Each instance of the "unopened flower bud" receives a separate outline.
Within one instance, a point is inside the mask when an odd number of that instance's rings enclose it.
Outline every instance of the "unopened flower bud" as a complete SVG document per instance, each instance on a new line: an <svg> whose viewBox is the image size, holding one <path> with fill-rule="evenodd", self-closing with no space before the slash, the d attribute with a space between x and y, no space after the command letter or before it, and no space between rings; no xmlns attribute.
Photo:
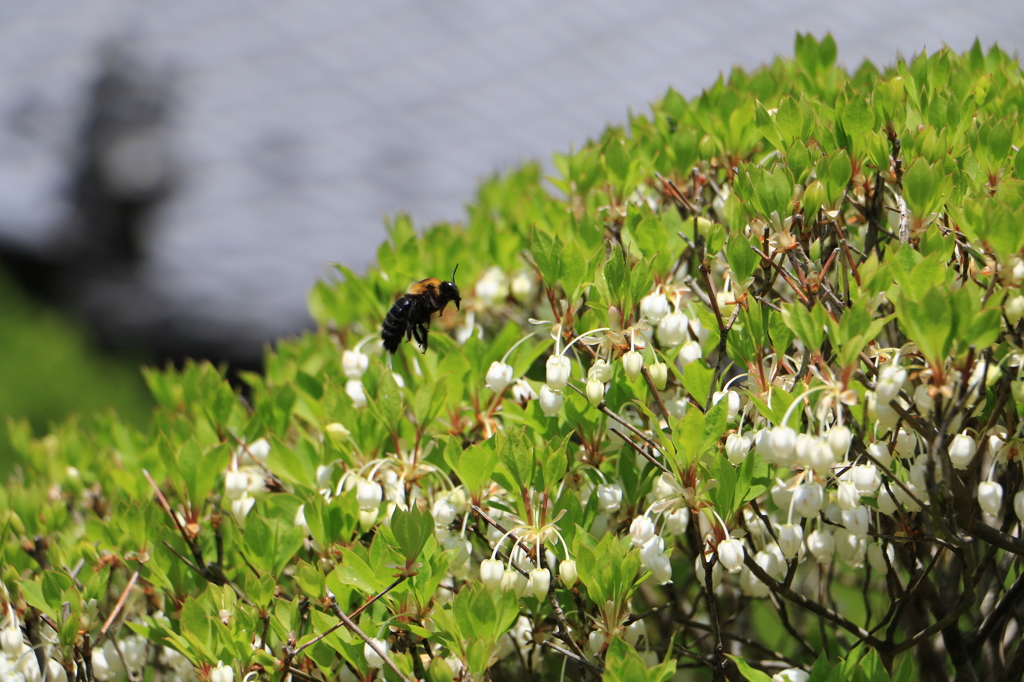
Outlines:
<svg viewBox="0 0 1024 682"><path fill-rule="evenodd" d="M350 432L345 426L338 422L333 422L326 425L325 430L328 435L333 439L339 441L346 439L350 436Z"/></svg>
<svg viewBox="0 0 1024 682"><path fill-rule="evenodd" d="M374 509L375 511L383 499L383 490L381 486L374 481L363 481L358 485L356 498L360 508L364 510Z"/></svg>
<svg viewBox="0 0 1024 682"><path fill-rule="evenodd" d="M601 382L593 378L591 378L586 382L585 389L588 400L592 406L596 407L604 400L605 390L605 385Z"/></svg>

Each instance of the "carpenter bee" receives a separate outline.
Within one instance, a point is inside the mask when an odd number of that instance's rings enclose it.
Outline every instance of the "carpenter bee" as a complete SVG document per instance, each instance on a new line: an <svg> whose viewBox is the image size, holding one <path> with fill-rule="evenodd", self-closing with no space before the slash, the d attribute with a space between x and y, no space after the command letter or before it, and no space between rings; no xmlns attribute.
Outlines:
<svg viewBox="0 0 1024 682"><path fill-rule="evenodd" d="M441 313L449 301L454 301L456 308L460 309L461 299L460 292L454 281L457 264L449 281L441 281L436 278L428 278L415 283L410 287L409 292L400 297L393 305L383 322L381 335L384 347L393 354L396 353L403 336L410 340L414 339L426 351L428 343L428 328L432 313Z"/></svg>

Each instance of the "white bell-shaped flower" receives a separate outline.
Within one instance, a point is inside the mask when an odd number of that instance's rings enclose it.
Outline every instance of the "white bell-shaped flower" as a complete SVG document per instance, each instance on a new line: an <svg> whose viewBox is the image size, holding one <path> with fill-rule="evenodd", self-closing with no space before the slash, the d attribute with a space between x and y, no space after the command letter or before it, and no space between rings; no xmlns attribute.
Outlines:
<svg viewBox="0 0 1024 682"><path fill-rule="evenodd" d="M513 370L512 366L500 361L494 361L491 364L486 375L485 386L495 392L500 392L506 388L511 382L513 377Z"/></svg>
<svg viewBox="0 0 1024 682"><path fill-rule="evenodd" d="M977 444L966 430L961 433L956 435L949 444L948 451L953 467L961 470L966 469L977 451Z"/></svg>
<svg viewBox="0 0 1024 682"><path fill-rule="evenodd" d="M824 530L814 530L808 536L806 541L808 550L819 564L824 564L830 562L834 554L835 544L832 534Z"/></svg>
<svg viewBox="0 0 1024 682"><path fill-rule="evenodd" d="M1003 495L1003 488L999 483L992 481L983 481L978 484L978 493L977 491L979 505L984 513L993 516L997 516L1001 510Z"/></svg>
<svg viewBox="0 0 1024 682"><path fill-rule="evenodd" d="M547 384L541 386L539 397L539 401L541 409L545 416L552 417L558 414L562 407L564 402L564 397L561 391L552 390Z"/></svg>
<svg viewBox="0 0 1024 682"><path fill-rule="evenodd" d="M717 550L719 560L728 572L733 573L739 572L742 569L745 552L743 541L736 538L728 538L718 543Z"/></svg>
<svg viewBox="0 0 1024 682"><path fill-rule="evenodd" d="M546 384L551 390L560 391L566 386L571 375L571 365L569 359L563 355L559 354L549 356L546 362Z"/></svg>
<svg viewBox="0 0 1024 682"><path fill-rule="evenodd" d="M632 350L626 352L622 358L624 372L630 381L635 380L640 374L644 365L642 356L638 351Z"/></svg>
<svg viewBox="0 0 1024 682"><path fill-rule="evenodd" d="M659 292L650 294L641 299L640 306L641 315L652 325L656 325L670 312L670 306L667 298L664 293Z"/></svg>
<svg viewBox="0 0 1024 682"><path fill-rule="evenodd" d="M658 323L656 335L659 342L665 347L676 347L688 338L688 319L683 313L676 311L667 313Z"/></svg>

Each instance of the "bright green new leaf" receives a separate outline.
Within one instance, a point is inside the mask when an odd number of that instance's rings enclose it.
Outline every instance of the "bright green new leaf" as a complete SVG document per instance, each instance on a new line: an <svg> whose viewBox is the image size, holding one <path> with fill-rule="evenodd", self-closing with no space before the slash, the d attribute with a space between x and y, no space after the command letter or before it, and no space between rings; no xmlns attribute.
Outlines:
<svg viewBox="0 0 1024 682"><path fill-rule="evenodd" d="M623 143L619 140L612 139L608 144L605 150L605 162L608 169L620 184L624 182L629 172L630 158L626 151Z"/></svg>
<svg viewBox="0 0 1024 682"><path fill-rule="evenodd" d="M844 110L841 117L842 124L848 135L853 137L862 135L872 130L875 122L874 113L869 106L866 98L856 94L851 97Z"/></svg>
<svg viewBox="0 0 1024 682"><path fill-rule="evenodd" d="M827 315L821 305L816 303L810 312L800 303L782 304L782 318L785 323L804 344L808 348L813 351L819 351L824 340L825 328Z"/></svg>

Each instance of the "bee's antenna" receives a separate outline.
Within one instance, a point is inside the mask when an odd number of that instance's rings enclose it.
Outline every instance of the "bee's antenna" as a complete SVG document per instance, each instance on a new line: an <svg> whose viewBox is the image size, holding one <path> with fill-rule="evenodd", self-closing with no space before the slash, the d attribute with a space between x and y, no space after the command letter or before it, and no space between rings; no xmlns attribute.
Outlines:
<svg viewBox="0 0 1024 682"><path fill-rule="evenodd" d="M452 273L451 277L451 281L454 283L455 278L455 274L458 268L458 263L453 270Z"/></svg>

